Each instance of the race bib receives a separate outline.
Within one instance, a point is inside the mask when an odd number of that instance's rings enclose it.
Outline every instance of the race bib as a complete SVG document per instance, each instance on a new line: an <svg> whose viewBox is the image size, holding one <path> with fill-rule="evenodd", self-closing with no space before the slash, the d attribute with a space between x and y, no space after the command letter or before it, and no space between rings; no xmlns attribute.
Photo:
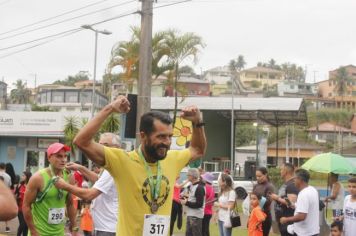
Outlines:
<svg viewBox="0 0 356 236"><path fill-rule="evenodd" d="M65 209L63 208L50 208L49 211L48 220L48 224L59 224L63 223L63 222L65 215Z"/></svg>
<svg viewBox="0 0 356 236"><path fill-rule="evenodd" d="M169 225L170 221L170 216L157 215L149 214L145 214L144 217L144 223L143 236L167 236L168 234Z"/></svg>

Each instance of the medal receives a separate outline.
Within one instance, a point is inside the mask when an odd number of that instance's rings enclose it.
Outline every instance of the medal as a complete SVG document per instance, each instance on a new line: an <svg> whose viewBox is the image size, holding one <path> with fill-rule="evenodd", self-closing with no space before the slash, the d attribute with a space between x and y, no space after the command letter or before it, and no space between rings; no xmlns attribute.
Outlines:
<svg viewBox="0 0 356 236"><path fill-rule="evenodd" d="M146 172L148 176L148 180L150 188L151 202L149 205L151 213L154 214L158 211L159 207L160 207L157 201L160 195L161 186L162 174L161 166L159 160L157 163L157 171L156 180L153 176L151 169L148 165L142 153L141 149L141 145L140 145L137 152L139 156L142 160L144 164Z"/></svg>
<svg viewBox="0 0 356 236"><path fill-rule="evenodd" d="M151 210L151 213L154 214L157 212L159 207L158 208L158 204L154 199L151 204L151 208L150 206Z"/></svg>

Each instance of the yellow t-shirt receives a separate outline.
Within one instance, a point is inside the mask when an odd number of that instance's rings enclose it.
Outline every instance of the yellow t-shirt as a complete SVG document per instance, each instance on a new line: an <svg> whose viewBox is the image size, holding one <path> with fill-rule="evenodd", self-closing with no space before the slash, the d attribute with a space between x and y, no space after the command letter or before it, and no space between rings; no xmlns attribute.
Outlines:
<svg viewBox="0 0 356 236"><path fill-rule="evenodd" d="M141 236L143 231L144 217L145 214L150 214L151 192L148 180L148 176L143 162L138 155L136 151L132 151L128 153L119 149L105 147L105 164L104 168L108 170L114 179L119 197L119 213L118 227L116 235L125 236ZM160 194L158 200L159 208L156 214L170 216L172 207L173 191L175 181L182 168L187 165L191 158L191 154L188 148L183 150L172 150L168 151L166 158L160 162L162 173L162 177ZM157 163L154 164L148 163L154 177L157 175Z"/></svg>

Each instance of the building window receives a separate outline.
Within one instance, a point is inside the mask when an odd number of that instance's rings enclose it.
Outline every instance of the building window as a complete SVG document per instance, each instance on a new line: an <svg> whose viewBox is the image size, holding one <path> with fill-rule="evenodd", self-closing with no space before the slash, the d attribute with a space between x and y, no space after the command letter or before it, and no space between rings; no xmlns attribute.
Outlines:
<svg viewBox="0 0 356 236"><path fill-rule="evenodd" d="M66 97L66 102L69 103L77 103L78 101L78 92L67 92L65 93Z"/></svg>
<svg viewBox="0 0 356 236"><path fill-rule="evenodd" d="M333 86L332 85L332 83L329 79L329 87Z"/></svg>
<svg viewBox="0 0 356 236"><path fill-rule="evenodd" d="M52 94L53 98L53 102L56 103L63 103L64 101L64 92L53 92Z"/></svg>
<svg viewBox="0 0 356 236"><path fill-rule="evenodd" d="M290 89L294 89L294 85L290 85Z"/></svg>
<svg viewBox="0 0 356 236"><path fill-rule="evenodd" d="M88 91L84 92L81 92L80 95L80 103L84 103L83 104L87 103L91 103L91 97L92 93Z"/></svg>
<svg viewBox="0 0 356 236"><path fill-rule="evenodd" d="M66 110L69 111L75 111L75 108L71 107L67 107Z"/></svg>
<svg viewBox="0 0 356 236"><path fill-rule="evenodd" d="M328 96L331 97L332 97L332 93L328 93Z"/></svg>

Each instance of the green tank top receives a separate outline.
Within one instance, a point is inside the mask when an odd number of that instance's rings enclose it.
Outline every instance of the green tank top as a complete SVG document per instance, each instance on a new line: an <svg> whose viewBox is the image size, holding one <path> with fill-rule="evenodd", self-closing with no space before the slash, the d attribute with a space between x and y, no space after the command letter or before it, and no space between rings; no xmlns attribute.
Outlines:
<svg viewBox="0 0 356 236"><path fill-rule="evenodd" d="M46 194L41 201L37 201L32 204L32 211L33 221L37 231L41 236L64 236L65 220L65 213L66 201L68 193L64 190L60 199L58 196L59 191L51 182L51 178L45 168L39 172L43 178L44 182L44 187L42 191L44 191L50 182L50 186L51 185ZM66 171L63 171L63 179L68 183L68 175ZM28 236L31 235L29 230Z"/></svg>

